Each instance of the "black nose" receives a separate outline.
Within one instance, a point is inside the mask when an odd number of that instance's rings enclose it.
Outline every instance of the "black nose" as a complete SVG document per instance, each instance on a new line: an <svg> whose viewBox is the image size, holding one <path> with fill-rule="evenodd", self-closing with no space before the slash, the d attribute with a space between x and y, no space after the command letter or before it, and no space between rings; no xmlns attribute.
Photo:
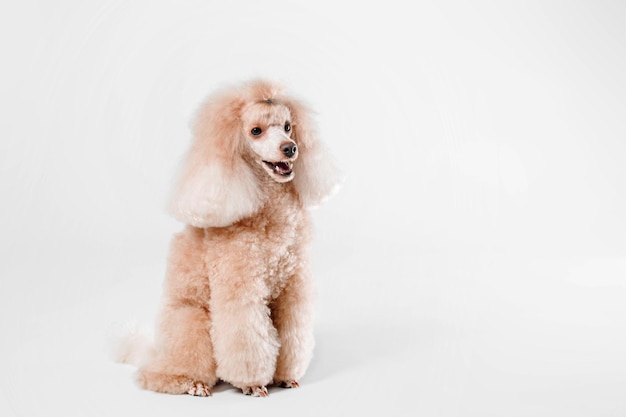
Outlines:
<svg viewBox="0 0 626 417"><path fill-rule="evenodd" d="M295 143L291 142L287 142L282 144L280 148L282 152L285 156L289 158L293 157L296 153L297 151L297 147Z"/></svg>

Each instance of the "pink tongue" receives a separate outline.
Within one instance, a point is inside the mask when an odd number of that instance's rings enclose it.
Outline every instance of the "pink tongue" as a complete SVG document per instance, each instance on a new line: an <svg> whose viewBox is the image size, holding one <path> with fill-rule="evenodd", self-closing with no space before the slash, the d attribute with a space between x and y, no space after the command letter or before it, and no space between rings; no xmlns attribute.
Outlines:
<svg viewBox="0 0 626 417"><path fill-rule="evenodd" d="M289 167L286 163L282 162L280 162L276 164L276 165L281 172L287 172L289 171Z"/></svg>

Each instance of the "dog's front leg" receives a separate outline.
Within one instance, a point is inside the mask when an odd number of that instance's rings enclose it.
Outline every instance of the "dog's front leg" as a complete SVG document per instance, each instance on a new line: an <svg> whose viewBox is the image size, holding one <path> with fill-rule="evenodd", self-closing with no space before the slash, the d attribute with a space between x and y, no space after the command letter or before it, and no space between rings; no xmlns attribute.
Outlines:
<svg viewBox="0 0 626 417"><path fill-rule="evenodd" d="M276 300L272 304L272 318L279 335L279 340L281 345L274 377L274 382L284 387L293 388L299 386L298 380L304 375L312 356L314 344L313 335L313 302L314 294L310 274L303 269L291 277L286 287Z"/></svg>
<svg viewBox="0 0 626 417"><path fill-rule="evenodd" d="M249 295L258 291L258 287L251 282L238 282L236 286L232 283L221 283L213 286L210 306L212 317L212 324L211 335L214 347L214 354L217 365L217 375L222 379L241 389L246 394L256 396L267 396L266 386L271 382L275 369L279 346L276 330L273 325L270 316L270 311L264 299ZM256 288L245 288L247 283Z"/></svg>

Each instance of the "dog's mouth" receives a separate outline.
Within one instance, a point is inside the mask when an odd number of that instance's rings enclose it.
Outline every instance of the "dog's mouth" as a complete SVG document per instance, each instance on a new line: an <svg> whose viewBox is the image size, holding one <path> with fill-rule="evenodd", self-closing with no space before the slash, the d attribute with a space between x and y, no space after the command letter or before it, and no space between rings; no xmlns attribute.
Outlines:
<svg viewBox="0 0 626 417"><path fill-rule="evenodd" d="M293 162L289 161L282 161L274 162L263 160L263 164L267 171L271 174L283 181L291 179L293 175Z"/></svg>
<svg viewBox="0 0 626 417"><path fill-rule="evenodd" d="M289 161L272 162L263 160L263 163L274 172L282 176L288 176L292 174L293 170L293 163Z"/></svg>

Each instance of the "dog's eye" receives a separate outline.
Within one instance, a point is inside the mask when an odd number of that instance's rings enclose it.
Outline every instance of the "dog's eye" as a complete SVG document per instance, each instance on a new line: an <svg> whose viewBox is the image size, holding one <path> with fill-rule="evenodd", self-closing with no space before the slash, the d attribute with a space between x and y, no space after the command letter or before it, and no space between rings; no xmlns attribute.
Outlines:
<svg viewBox="0 0 626 417"><path fill-rule="evenodd" d="M258 136L262 133L262 129L258 127L255 127L251 129L251 134L255 136Z"/></svg>
<svg viewBox="0 0 626 417"><path fill-rule="evenodd" d="M291 127L290 123L286 123L284 126L284 130L287 132L290 132L291 131Z"/></svg>

